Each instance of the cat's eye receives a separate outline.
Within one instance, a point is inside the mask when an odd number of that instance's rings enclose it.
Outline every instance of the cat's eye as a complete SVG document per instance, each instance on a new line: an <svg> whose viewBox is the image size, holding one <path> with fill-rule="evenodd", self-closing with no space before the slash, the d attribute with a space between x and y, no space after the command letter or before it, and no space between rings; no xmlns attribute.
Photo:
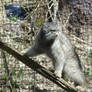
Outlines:
<svg viewBox="0 0 92 92"><path fill-rule="evenodd" d="M57 30L49 30L53 32Z"/></svg>

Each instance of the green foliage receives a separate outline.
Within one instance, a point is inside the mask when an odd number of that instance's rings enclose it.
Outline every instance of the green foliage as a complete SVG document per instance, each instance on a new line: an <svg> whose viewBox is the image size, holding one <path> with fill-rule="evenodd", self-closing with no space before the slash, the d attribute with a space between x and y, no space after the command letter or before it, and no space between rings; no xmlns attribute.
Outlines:
<svg viewBox="0 0 92 92"><path fill-rule="evenodd" d="M15 75L16 71L16 67L13 67L11 73L10 71L10 75Z"/></svg>
<svg viewBox="0 0 92 92"><path fill-rule="evenodd" d="M4 80L8 79L7 78L6 74L4 74L0 77Z"/></svg>
<svg viewBox="0 0 92 92"><path fill-rule="evenodd" d="M17 78L21 78L21 77L23 74L23 69L21 67L19 71L18 70Z"/></svg>
<svg viewBox="0 0 92 92"><path fill-rule="evenodd" d="M14 16L16 17L7 18L10 20L16 22L18 20L18 16Z"/></svg>
<svg viewBox="0 0 92 92"><path fill-rule="evenodd" d="M36 26L39 27L40 27L43 22L42 18L41 20L40 18L37 22Z"/></svg>
<svg viewBox="0 0 92 92"><path fill-rule="evenodd" d="M92 57L92 50L91 48L88 52L88 55L91 59Z"/></svg>
<svg viewBox="0 0 92 92"><path fill-rule="evenodd" d="M10 0L9 2L9 0L4 0L4 4L5 6L9 5Z"/></svg>
<svg viewBox="0 0 92 92"><path fill-rule="evenodd" d="M84 73L89 76L92 75L92 69L86 69L88 70Z"/></svg>

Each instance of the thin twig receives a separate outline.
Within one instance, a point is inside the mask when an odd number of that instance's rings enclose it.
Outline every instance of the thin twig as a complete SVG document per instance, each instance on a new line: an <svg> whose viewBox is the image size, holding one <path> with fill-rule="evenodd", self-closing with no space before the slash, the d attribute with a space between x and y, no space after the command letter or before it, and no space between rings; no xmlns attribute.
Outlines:
<svg viewBox="0 0 92 92"><path fill-rule="evenodd" d="M92 43L87 42L78 37L74 35L71 35L72 38L74 38L79 41L90 46L91 47L92 47Z"/></svg>

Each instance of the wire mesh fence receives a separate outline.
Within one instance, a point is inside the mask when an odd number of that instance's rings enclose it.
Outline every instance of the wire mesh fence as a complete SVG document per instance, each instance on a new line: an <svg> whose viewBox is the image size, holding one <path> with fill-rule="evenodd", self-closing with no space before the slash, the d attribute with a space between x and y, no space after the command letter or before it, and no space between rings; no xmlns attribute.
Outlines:
<svg viewBox="0 0 92 92"><path fill-rule="evenodd" d="M0 0L0 40L1 40L6 43L12 48L23 54L24 49L31 47L31 46L34 42L35 37L38 32L40 27L43 22L47 22L48 6L50 0ZM59 1L59 14L58 16L63 25L60 26L64 26L67 30L68 31L63 30L66 35L68 36L72 43L76 48L78 55L79 55L83 65L85 74L86 75L92 80L91 75L92 77L92 26L91 28L92 22L92 13L91 15L92 7L92 1L90 0L73 0L69 1L65 0L66 1L60 0ZM10 55L0 50L0 91L3 92L60 92L61 90L61 88L57 87L57 86L41 76L34 71L30 69L26 66ZM52 64L50 59L43 55L35 57L33 59L45 67L49 69L53 69ZM9 69L8 70L8 71L5 70ZM67 21L68 19L68 23ZM6 63L7 61L7 65Z"/></svg>

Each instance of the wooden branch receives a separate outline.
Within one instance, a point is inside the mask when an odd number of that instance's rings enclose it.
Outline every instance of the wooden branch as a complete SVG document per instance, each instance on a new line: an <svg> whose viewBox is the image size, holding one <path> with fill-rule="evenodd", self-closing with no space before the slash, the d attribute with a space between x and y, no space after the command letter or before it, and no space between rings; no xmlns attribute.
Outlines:
<svg viewBox="0 0 92 92"><path fill-rule="evenodd" d="M53 74L55 73L53 73L42 66L38 64L38 63L31 59L27 57L25 57L21 55L9 47L4 43L0 41L0 49L4 50L5 51L10 54L16 58L29 67L34 70L38 73L40 74L51 81L59 86L64 89L68 92L77 92L77 90L74 86L69 84L64 80L62 78L58 78Z"/></svg>

